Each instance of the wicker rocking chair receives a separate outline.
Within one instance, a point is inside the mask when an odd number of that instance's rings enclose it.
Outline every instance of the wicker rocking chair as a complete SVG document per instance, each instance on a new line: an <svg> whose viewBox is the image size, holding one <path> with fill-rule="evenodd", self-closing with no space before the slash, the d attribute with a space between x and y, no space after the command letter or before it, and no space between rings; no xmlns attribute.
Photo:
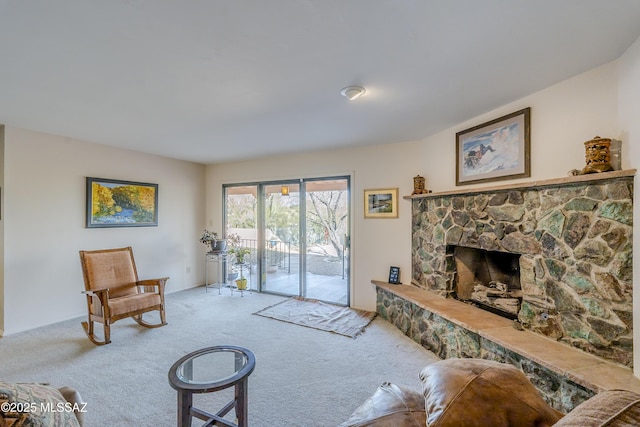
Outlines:
<svg viewBox="0 0 640 427"><path fill-rule="evenodd" d="M80 255L85 285L84 293L87 299L88 321L82 323L85 332L90 340L98 345L110 344L110 325L116 321L124 318L131 317L139 324L145 327L152 328L166 325L164 295L165 284L169 277L139 281L131 246L126 248L85 251L80 251ZM151 324L144 321L142 315L147 312L159 310L160 323ZM94 322L99 322L103 324L104 340L101 341L94 331Z"/></svg>

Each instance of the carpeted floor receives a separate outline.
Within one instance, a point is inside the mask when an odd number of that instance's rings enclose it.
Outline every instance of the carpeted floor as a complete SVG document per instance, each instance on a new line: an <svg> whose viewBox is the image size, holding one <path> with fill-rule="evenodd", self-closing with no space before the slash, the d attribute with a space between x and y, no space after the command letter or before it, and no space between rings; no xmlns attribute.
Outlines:
<svg viewBox="0 0 640 427"><path fill-rule="evenodd" d="M97 347L86 338L80 325L81 318L66 321L0 339L0 380L17 382L45 382L57 386L68 385L78 389L87 403L86 426L159 427L176 425L176 392L168 384L167 373L172 364L185 354L204 347L227 344L243 346L252 350L256 357L256 367L249 379L249 419L251 427L322 427L339 425L385 380L417 390L421 387L418 375L422 367L437 360L437 357L405 336L379 316L355 339L253 315L256 311L286 299L268 294L222 295L196 288L167 295L167 326L156 329L144 329L128 318L112 325L112 344ZM209 410L217 410L227 397L224 393L196 395L195 404ZM201 425L197 419L193 427Z"/></svg>
<svg viewBox="0 0 640 427"><path fill-rule="evenodd" d="M302 326L335 333L353 338L362 333L376 315L376 313L352 309L348 307L339 306L312 299L306 299L298 297L292 297L258 311L254 314Z"/></svg>

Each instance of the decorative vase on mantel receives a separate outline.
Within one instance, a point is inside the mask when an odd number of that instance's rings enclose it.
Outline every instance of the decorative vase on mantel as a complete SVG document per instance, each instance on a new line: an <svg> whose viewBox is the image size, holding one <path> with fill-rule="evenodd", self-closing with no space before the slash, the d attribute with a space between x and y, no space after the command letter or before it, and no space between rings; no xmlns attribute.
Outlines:
<svg viewBox="0 0 640 427"><path fill-rule="evenodd" d="M602 138L597 136L590 140L585 142L585 157L586 165L580 173L583 174L597 173L611 171L614 169L610 162L611 158L610 153L611 138Z"/></svg>

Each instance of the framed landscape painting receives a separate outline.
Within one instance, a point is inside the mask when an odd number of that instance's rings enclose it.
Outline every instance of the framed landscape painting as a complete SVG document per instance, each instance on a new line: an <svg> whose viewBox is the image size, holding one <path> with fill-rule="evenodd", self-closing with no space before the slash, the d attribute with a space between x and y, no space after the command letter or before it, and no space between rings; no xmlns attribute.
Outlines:
<svg viewBox="0 0 640 427"><path fill-rule="evenodd" d="M86 182L86 228L123 227L158 226L158 185L146 183L87 177Z"/></svg>
<svg viewBox="0 0 640 427"><path fill-rule="evenodd" d="M364 198L365 218L398 218L398 188L386 189L364 190Z"/></svg>
<svg viewBox="0 0 640 427"><path fill-rule="evenodd" d="M456 133L456 185L462 185L525 177L530 177L530 107L463 131Z"/></svg>

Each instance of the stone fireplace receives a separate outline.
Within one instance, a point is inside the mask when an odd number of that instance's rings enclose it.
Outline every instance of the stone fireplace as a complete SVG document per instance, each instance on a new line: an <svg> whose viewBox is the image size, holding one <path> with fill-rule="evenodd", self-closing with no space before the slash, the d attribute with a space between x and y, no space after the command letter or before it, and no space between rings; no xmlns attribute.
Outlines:
<svg viewBox="0 0 640 427"><path fill-rule="evenodd" d="M523 328L625 366L632 366L632 260L633 172L619 171L517 185L410 196L412 204L412 284L443 296L460 299L479 306L484 305L508 313Z"/></svg>

